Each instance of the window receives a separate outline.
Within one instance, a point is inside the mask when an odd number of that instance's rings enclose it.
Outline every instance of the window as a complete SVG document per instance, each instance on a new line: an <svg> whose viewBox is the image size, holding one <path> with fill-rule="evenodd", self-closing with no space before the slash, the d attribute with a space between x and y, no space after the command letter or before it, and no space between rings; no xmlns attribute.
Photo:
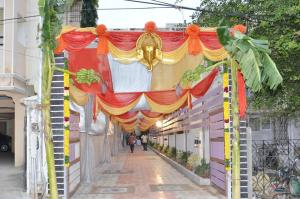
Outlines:
<svg viewBox="0 0 300 199"><path fill-rule="evenodd" d="M263 130L267 130L271 129L271 123L269 118L263 118L261 124Z"/></svg>
<svg viewBox="0 0 300 199"><path fill-rule="evenodd" d="M259 131L260 129L260 118L256 117L258 118L250 118L249 121L249 126L250 126L252 131Z"/></svg>

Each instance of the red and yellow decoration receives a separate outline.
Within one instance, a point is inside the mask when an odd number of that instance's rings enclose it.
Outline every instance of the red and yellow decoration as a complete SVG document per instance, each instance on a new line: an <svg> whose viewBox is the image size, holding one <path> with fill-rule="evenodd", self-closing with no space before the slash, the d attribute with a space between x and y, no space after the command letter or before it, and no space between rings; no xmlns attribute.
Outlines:
<svg viewBox="0 0 300 199"><path fill-rule="evenodd" d="M98 37L98 41L97 54L104 55L111 53L115 59L123 63L130 63L134 61L139 61L144 64L150 71L154 66L159 67L159 64L176 64L186 56L191 55L195 56L200 54L213 61L219 61L227 57L227 53L223 47L219 44L216 33L216 30L211 28L201 28L194 24L187 27L186 32L163 32L157 31L156 26L154 22L148 22L145 26L145 32L129 32L107 31L106 26L102 24L97 26L96 28L83 28L65 27L57 38L58 44L56 51L57 54L67 49L69 52L76 51L83 49ZM126 42L121 38L126 38Z"/></svg>
<svg viewBox="0 0 300 199"><path fill-rule="evenodd" d="M194 69L199 64L203 64L204 58L214 61L220 61L226 58L228 54L220 43L217 37L216 29L212 28L203 28L196 25L189 25L184 32L167 32L159 31L154 22L149 22L145 24L144 31L139 32L127 31L108 31L105 25L101 24L94 28L85 28L65 27L57 38L58 46L55 53L59 53L67 49L69 55L69 72L76 73L82 69L92 70L101 76L101 81L89 84L78 83L73 76L73 84L64 88L70 89L70 96L78 105L84 105L88 100L87 92L96 97L94 110L100 110L110 115L112 120L119 123L127 131L133 131L137 125L142 130L146 130L150 127L158 120L166 114L172 113L182 107L187 106L191 107L191 101L192 97L198 98L204 95L210 87L218 73L218 69L214 69L201 81L192 87L183 88L180 94L176 93L175 88L185 71ZM143 64L152 74L150 91L142 92L118 93L114 93L112 78L108 57L109 54L120 63L126 64L137 61ZM145 98L149 108L149 112L131 111L139 102L142 97ZM230 118L227 114L229 103L224 100L224 118ZM90 44L98 38L98 44L97 48L85 48ZM233 27L234 30L242 30L242 27ZM67 121L66 122L66 134L69 133ZM65 111L66 115L65 121L68 120L68 111ZM68 144L67 139L64 143ZM104 85L106 89L102 89Z"/></svg>

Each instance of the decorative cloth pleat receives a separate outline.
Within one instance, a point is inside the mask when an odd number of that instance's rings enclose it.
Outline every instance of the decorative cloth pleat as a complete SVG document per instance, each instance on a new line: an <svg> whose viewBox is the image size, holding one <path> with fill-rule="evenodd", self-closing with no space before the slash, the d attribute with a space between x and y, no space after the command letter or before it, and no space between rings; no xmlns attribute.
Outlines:
<svg viewBox="0 0 300 199"><path fill-rule="evenodd" d="M151 72L147 71L147 70L144 65L138 62L133 62L130 64L123 64L113 59L113 58L109 53L108 58L112 78L114 90L115 93L130 92L138 92L149 91L151 87Z"/></svg>

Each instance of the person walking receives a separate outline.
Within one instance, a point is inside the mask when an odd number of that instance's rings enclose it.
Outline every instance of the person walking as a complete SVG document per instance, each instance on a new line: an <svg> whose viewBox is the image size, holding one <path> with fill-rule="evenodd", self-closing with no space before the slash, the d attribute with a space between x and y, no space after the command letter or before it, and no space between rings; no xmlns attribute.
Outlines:
<svg viewBox="0 0 300 199"><path fill-rule="evenodd" d="M128 139L128 142L130 146L131 153L133 153L134 149L134 145L136 141L136 137L131 133Z"/></svg>
<svg viewBox="0 0 300 199"><path fill-rule="evenodd" d="M147 150L148 136L145 134L144 133L141 137L143 148L144 151L148 151Z"/></svg>

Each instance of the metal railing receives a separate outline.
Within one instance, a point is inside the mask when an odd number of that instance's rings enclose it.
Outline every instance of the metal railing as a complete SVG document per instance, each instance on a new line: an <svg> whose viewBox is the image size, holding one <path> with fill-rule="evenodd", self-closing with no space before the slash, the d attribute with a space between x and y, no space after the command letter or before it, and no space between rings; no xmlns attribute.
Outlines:
<svg viewBox="0 0 300 199"><path fill-rule="evenodd" d="M300 166L299 162L300 154L300 139L292 139L288 140L253 140L252 145L252 181L253 191L255 198L289 198L295 195L294 191L290 189L299 188L300 183L295 184L296 188L291 186L291 182L295 179L300 182L299 171L300 168L295 168Z"/></svg>

